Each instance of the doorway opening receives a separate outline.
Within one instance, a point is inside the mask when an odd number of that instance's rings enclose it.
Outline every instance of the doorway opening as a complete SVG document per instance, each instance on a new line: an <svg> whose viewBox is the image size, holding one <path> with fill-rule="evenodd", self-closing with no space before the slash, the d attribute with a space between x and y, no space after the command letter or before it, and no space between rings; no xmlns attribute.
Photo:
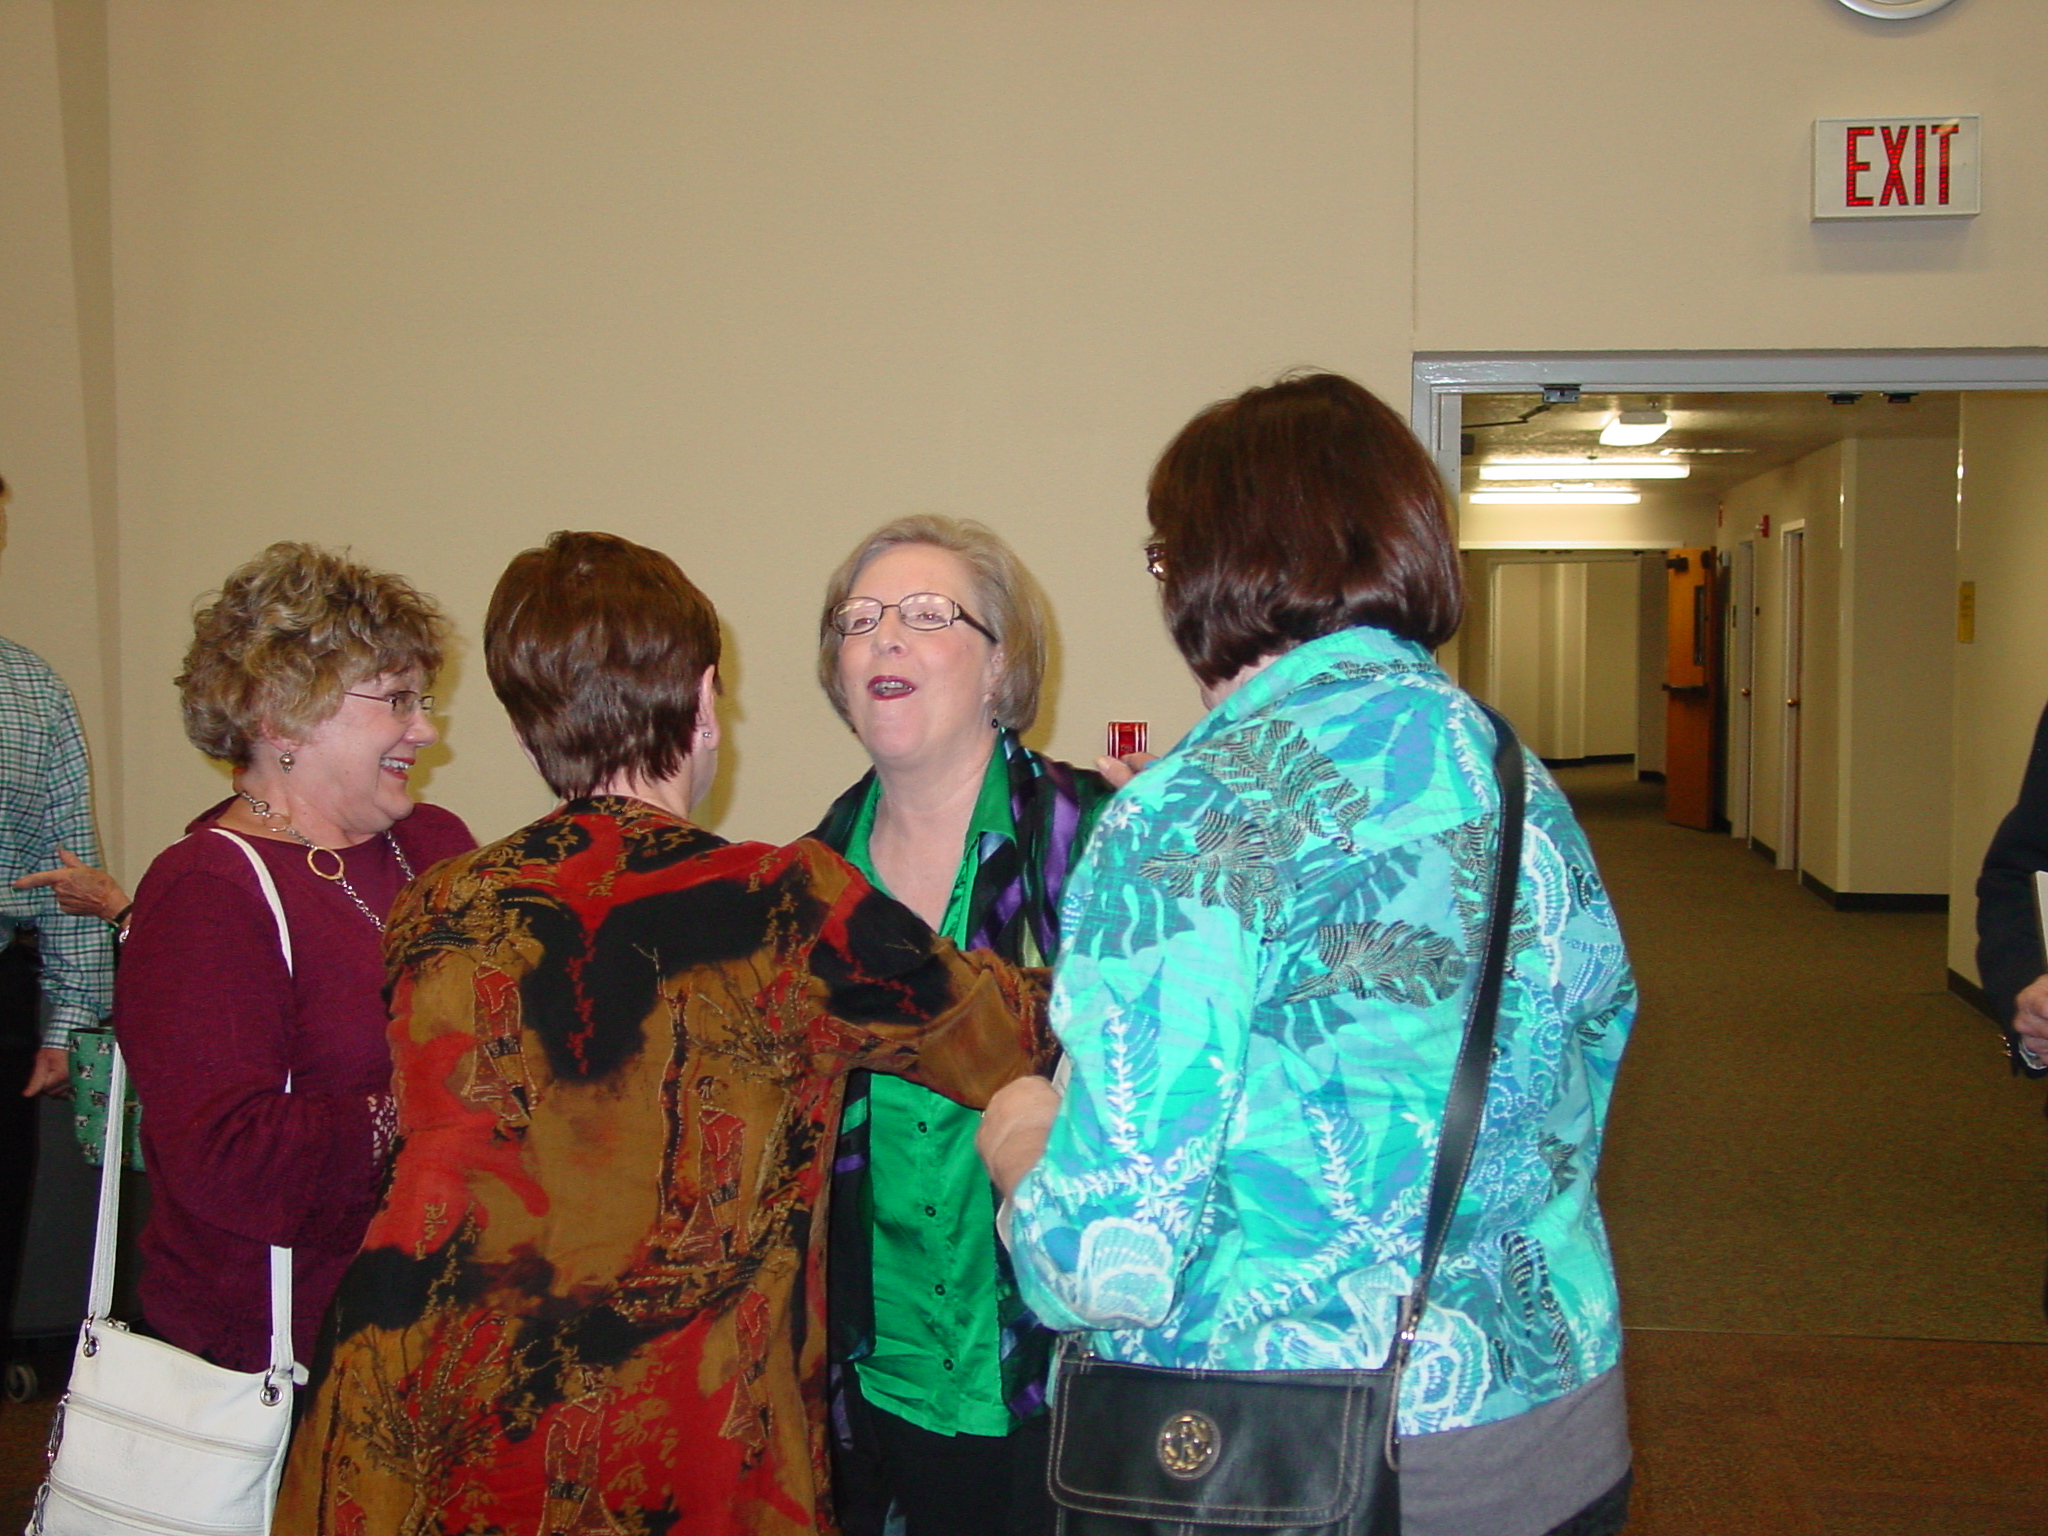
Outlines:
<svg viewBox="0 0 2048 1536"><path fill-rule="evenodd" d="M1703 777L1704 814L1681 814L1678 782L1667 785L1673 821L1731 832L1834 904L1945 904L1949 875L1945 736L1951 712L1958 416L1973 391L2048 389L2048 351L1434 355L1415 362L1414 418L1458 498L1473 623L1445 659L1471 690L1501 705L1546 756L1571 761L1602 754L1580 744L1614 734L1611 717L1571 715L1573 701L1603 698L1619 714L1632 690L1595 687L1581 672L1612 654L1574 645L1556 610L1574 599L1571 579L1534 573L1571 571L1592 560L1636 560L1643 589L1635 636L1635 768L1644 778ZM1885 783L1868 765L1901 759L1922 768L1926 784ZM1628 448L1601 439L1607 424L1649 429L1649 441ZM1910 795L1911 817L1873 815L1876 801ZM1672 575L1662 610L1650 593L1670 571Z"/></svg>

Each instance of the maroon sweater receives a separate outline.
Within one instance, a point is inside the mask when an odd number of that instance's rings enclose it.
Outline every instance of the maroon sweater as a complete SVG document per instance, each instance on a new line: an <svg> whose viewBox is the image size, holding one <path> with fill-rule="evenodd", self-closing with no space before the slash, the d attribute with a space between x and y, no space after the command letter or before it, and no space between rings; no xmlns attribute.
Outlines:
<svg viewBox="0 0 2048 1536"><path fill-rule="evenodd" d="M276 882L292 937L294 970L286 970L272 913L243 851L208 829L230 801L191 822L188 836L159 855L141 882L118 976L114 1025L143 1109L141 1137L153 1204L142 1237L141 1303L147 1326L168 1341L232 1369L259 1370L269 1358L268 1254L270 1244L294 1249L294 1342L299 1360L309 1362L319 1322L373 1215L381 1169L376 1118L388 1114L391 1081L380 935L338 884L313 875L302 846L250 836ZM424 804L392 830L416 874L475 845L465 825L451 813ZM348 880L374 911L388 914L404 879L389 842L381 836L341 852Z"/></svg>

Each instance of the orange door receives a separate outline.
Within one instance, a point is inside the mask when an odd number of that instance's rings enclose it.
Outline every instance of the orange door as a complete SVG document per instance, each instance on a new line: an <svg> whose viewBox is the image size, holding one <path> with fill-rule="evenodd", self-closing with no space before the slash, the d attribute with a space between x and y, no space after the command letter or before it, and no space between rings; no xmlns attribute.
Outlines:
<svg viewBox="0 0 2048 1536"><path fill-rule="evenodd" d="M1664 686L1667 702L1665 761L1667 821L1709 831L1716 825L1716 731L1719 673L1718 641L1720 628L1715 553L1710 547L1667 551L1667 642Z"/></svg>

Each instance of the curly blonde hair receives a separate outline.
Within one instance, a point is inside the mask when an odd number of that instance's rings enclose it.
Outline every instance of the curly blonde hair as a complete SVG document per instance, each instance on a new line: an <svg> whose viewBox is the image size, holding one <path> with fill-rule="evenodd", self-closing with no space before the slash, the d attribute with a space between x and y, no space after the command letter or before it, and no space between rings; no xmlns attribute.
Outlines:
<svg viewBox="0 0 2048 1536"><path fill-rule="evenodd" d="M837 662L842 638L832 626L831 614L850 595L866 566L889 549L905 545L926 545L954 554L967 567L976 589L964 604L991 633L1002 652L1003 665L990 702L996 724L1020 733L1028 729L1037 716L1047 655L1048 605L1040 587L1007 543L982 523L936 514L914 514L894 520L871 533L829 578L820 618L817 674L821 687L844 722L851 723Z"/></svg>
<svg viewBox="0 0 2048 1536"><path fill-rule="evenodd" d="M410 674L429 679L441 665L449 625L438 605L402 578L359 564L346 555L301 542L276 542L229 575L217 594L196 612L194 637L177 680L187 737L201 752L240 768L249 764L255 742L267 733L297 739L334 714L347 688L375 677Z"/></svg>

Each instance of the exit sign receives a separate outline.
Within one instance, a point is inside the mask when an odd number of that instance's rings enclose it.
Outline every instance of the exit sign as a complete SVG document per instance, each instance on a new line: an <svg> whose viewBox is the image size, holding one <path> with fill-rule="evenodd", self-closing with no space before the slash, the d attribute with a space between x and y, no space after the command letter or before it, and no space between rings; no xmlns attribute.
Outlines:
<svg viewBox="0 0 2048 1536"><path fill-rule="evenodd" d="M1817 220L1971 216L1980 212L1979 155L1979 117L1967 115L1944 117L1821 119L1814 124L1812 217Z"/></svg>

